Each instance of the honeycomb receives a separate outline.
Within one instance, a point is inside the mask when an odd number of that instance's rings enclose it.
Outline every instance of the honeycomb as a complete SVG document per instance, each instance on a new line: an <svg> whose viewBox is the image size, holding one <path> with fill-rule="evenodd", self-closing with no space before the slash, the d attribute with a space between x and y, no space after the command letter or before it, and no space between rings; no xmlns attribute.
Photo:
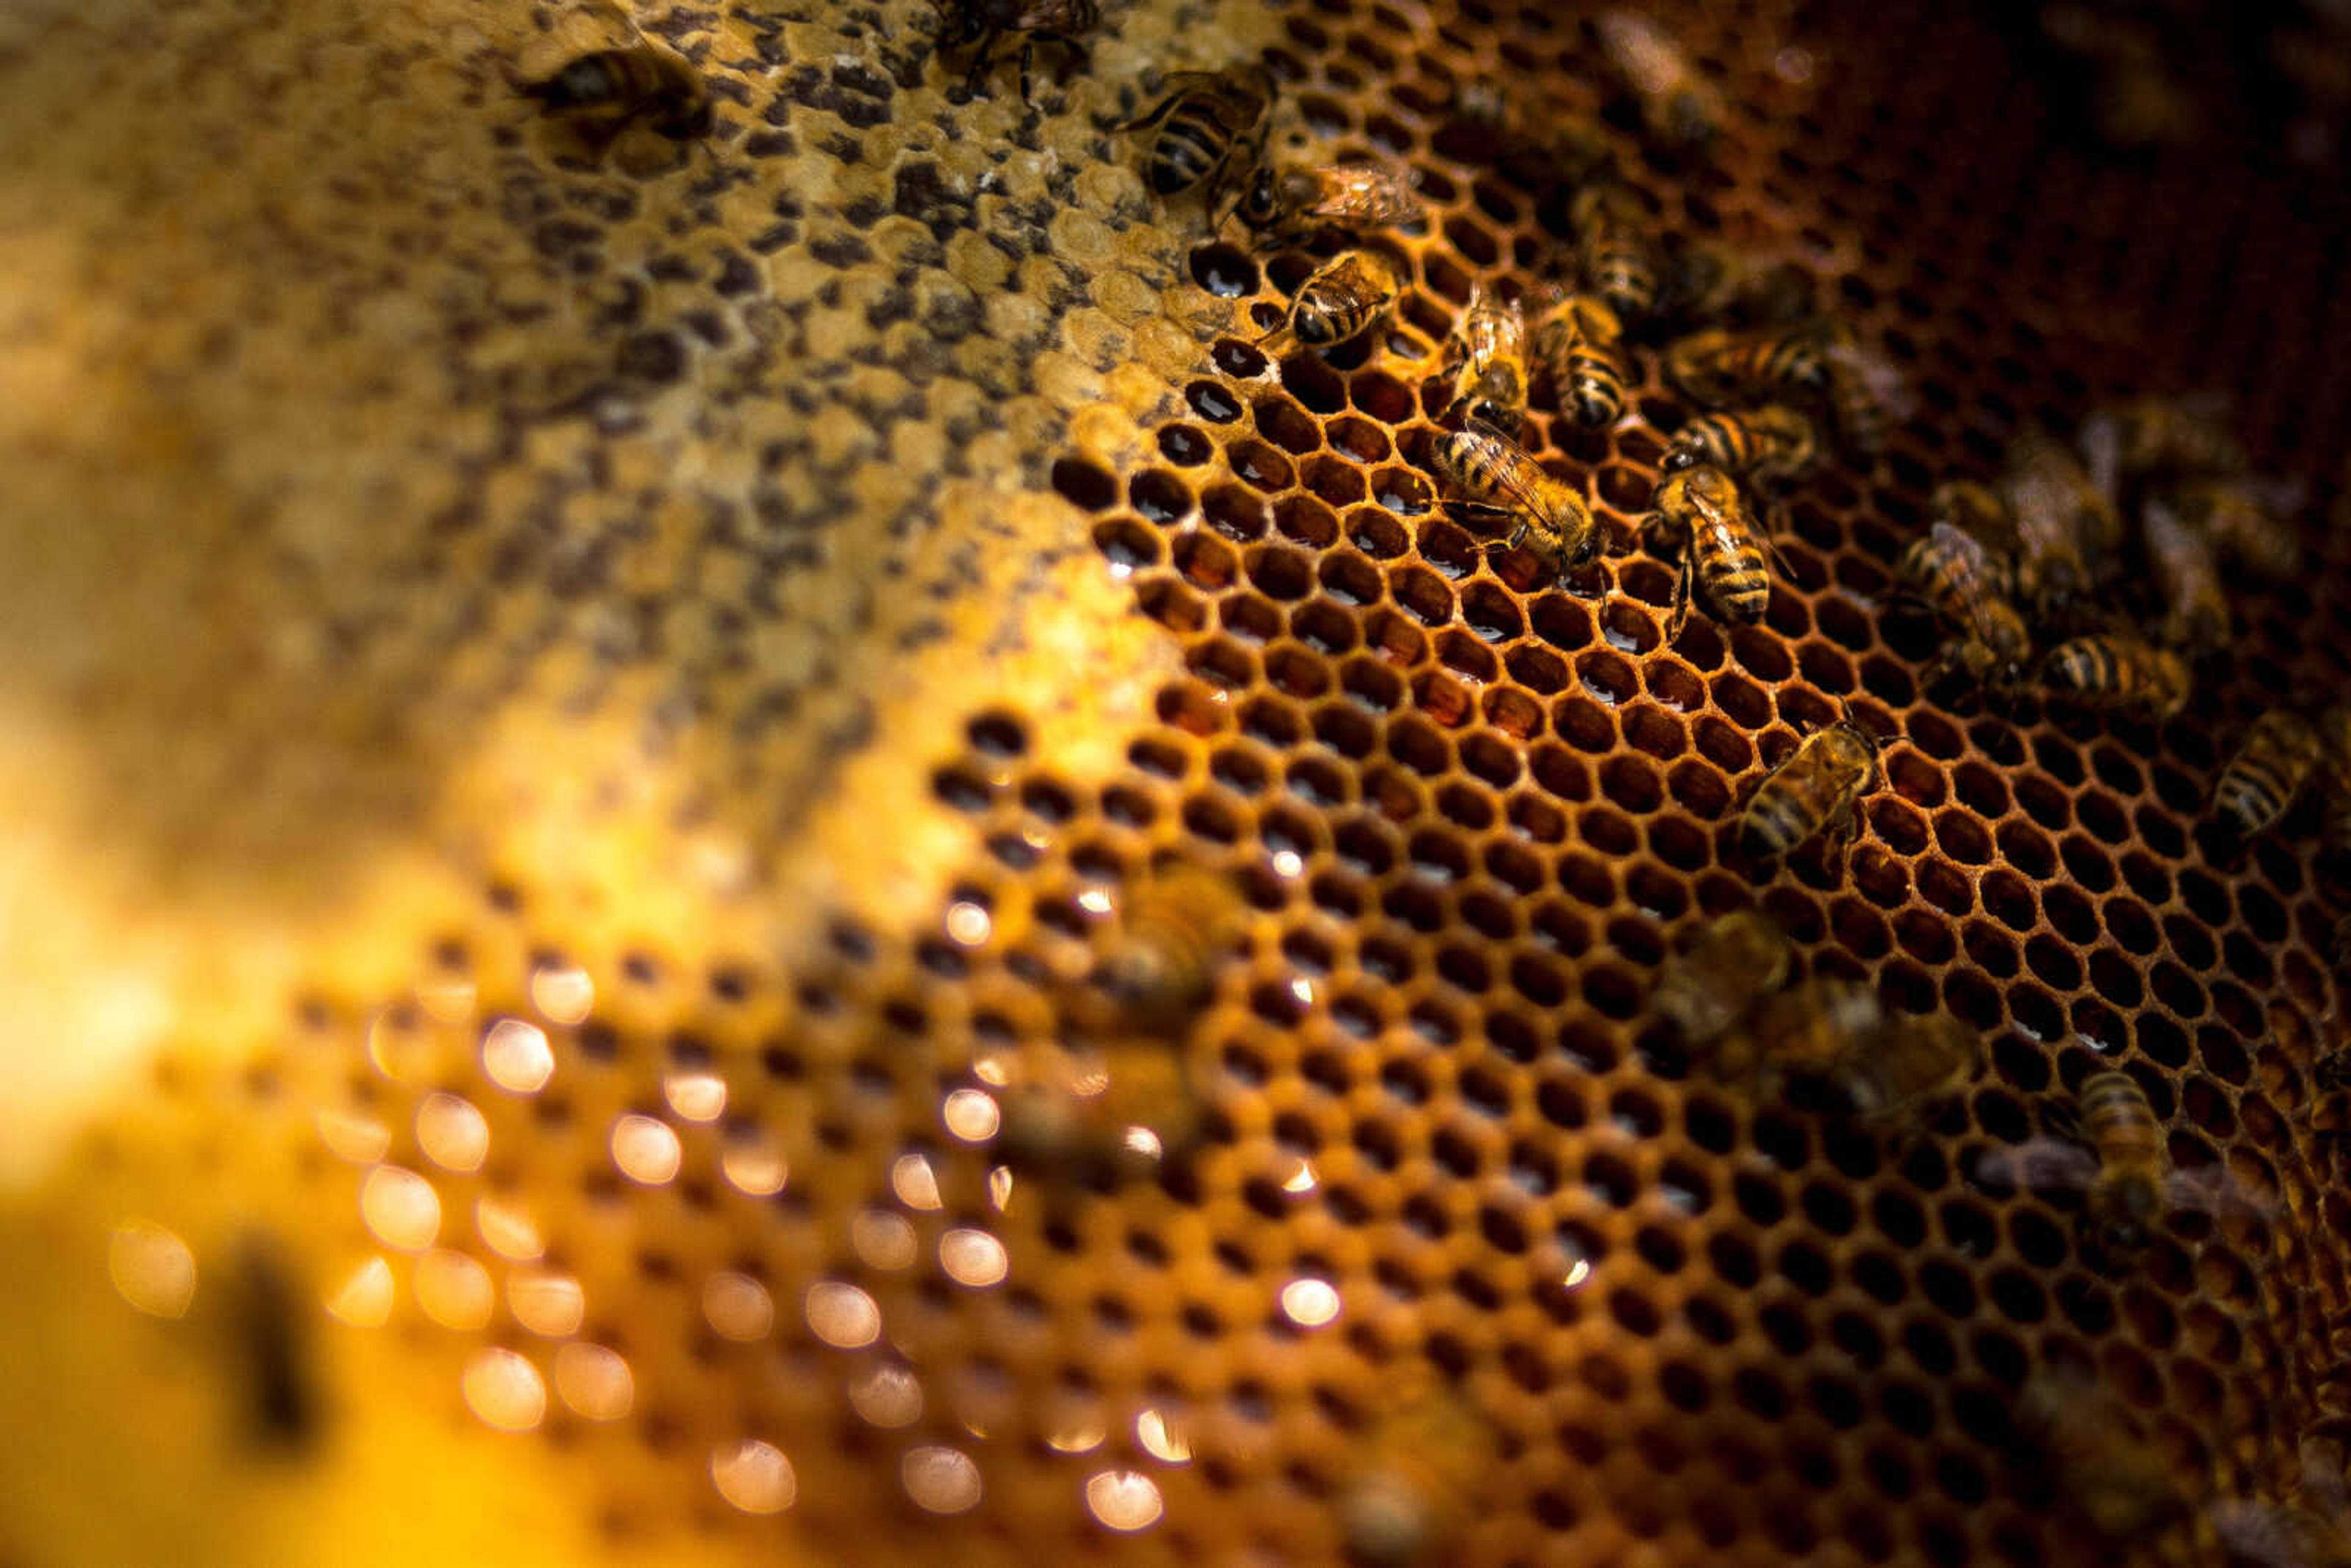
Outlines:
<svg viewBox="0 0 2351 1568"><path fill-rule="evenodd" d="M1019 104L1009 67L965 106L915 5L659 8L639 19L710 75L722 123L707 146L625 137L598 161L548 138L510 81L575 36L566 9L283 3L18 16L0 40L0 114L28 126L0 298L10 668L0 797L37 829L1 867L28 952L11 965L8 1330L0 1560L26 1566L151 1561L1019 1561L2050 1563L2097 1545L2013 1432L2021 1393L2049 1368L2094 1378L2193 1501L2293 1495L2299 1442L2347 1415L2333 1326L2351 1301L2323 1061L2342 1041L2331 933L2346 904L2305 806L2247 847L2205 821L2213 779L2255 712L2351 668L2335 623L2351 528L2310 524L2305 580L2238 601L2239 636L2165 726L1921 691L1939 635L1891 586L1938 479L1991 475L2010 438L2127 392L2224 386L2257 465L2338 496L2351 402L2341 193L2223 116L2187 152L2127 157L2055 137L2072 113L1980 17L1784 0L1658 8L1729 107L1704 157L1647 152L1582 18L1545 5L1139 5ZM1527 283L1567 234L1553 194L1452 112L1465 85L1501 79L1554 110L1596 116L1661 226L1801 255L1920 394L1875 470L1835 465L1794 487L1775 521L1787 569L1762 624L1663 634L1675 570L1633 540L1682 404L1642 347L1628 422L1594 434L1537 409L1529 438L1590 496L1614 549L1565 587L1436 504L1430 354L1475 284ZM1381 236L1410 279L1390 330L1324 358L1254 348L1316 256L1203 238L1196 212L1152 204L1114 128L1207 51L1265 49L1286 91L1276 155L1405 160L1431 208L1425 232ZM1790 933L1802 964L1983 1030L1987 1070L1917 1136L1889 1138L1709 1082L1649 1020L1656 970L1693 921L1757 903ZM2181 1217L2127 1266L2084 1244L2072 1196L1976 1177L2105 1065L2146 1088L2180 1169L2223 1171L2260 1210ZM1093 1048L1063 1027L1062 998L1117 940L1121 911L1171 865L1226 873L1247 901L1246 949L1178 1040ZM1849 857L1808 847L1769 877L1729 852L1740 790L1846 707L1892 741ZM1014 1155L1020 1093L1069 1088L1116 1160ZM2145 1556L2219 1562L2208 1531L2179 1529Z"/></svg>

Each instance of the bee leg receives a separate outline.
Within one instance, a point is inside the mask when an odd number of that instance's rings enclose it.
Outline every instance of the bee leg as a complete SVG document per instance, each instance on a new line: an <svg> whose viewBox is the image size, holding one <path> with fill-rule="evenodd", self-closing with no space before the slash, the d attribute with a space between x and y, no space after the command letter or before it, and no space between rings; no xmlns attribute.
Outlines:
<svg viewBox="0 0 2351 1568"><path fill-rule="evenodd" d="M1677 578L1667 632L1667 642L1671 643L1677 639L1687 622L1692 600L1691 576L1692 569L1686 551L1684 560Z"/></svg>
<svg viewBox="0 0 2351 1568"><path fill-rule="evenodd" d="M967 101L977 96L979 85L986 72L996 46L1000 37L1000 29L991 29L982 40L964 84L964 95Z"/></svg>

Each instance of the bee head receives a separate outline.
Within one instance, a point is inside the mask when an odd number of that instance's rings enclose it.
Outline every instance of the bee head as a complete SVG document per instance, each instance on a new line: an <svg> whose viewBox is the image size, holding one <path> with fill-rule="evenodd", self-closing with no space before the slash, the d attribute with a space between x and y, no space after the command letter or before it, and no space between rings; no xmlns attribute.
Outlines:
<svg viewBox="0 0 2351 1568"><path fill-rule="evenodd" d="M1264 229L1274 222L1279 213L1279 186L1277 174L1271 167L1258 169L1247 188L1236 210L1243 223L1253 229Z"/></svg>

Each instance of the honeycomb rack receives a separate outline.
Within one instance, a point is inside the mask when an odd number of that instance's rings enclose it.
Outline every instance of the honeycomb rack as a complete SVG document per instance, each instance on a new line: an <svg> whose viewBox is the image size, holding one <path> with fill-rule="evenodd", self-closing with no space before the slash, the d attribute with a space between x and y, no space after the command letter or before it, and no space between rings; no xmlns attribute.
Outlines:
<svg viewBox="0 0 2351 1568"><path fill-rule="evenodd" d="M2304 1440L2351 1430L2337 1349L2351 1294L2335 937L2351 887L2309 800L2247 844L2209 820L2218 771L2265 706L2328 699L2349 673L2350 201L2240 103L2264 78L2202 12L2172 16L2199 135L2152 152L2084 139L2075 76L1964 8L1732 0L1654 8L1726 106L1703 151L1659 152L1605 64L1593 6L1374 0L1116 5L1082 56L1045 48L1027 106L1009 61L969 103L921 5L653 6L636 16L712 82L719 127L705 144L630 134L596 157L555 140L512 84L582 37L577 7L203 4L170 19L36 17L0 36L0 126L56 128L12 181L41 200L1 226L0 444L28 476L0 500L10 664L0 795L26 828L0 899L47 909L0 988L26 1022L0 1050L20 1148L5 1170L0 1563L364 1562L1563 1564L2225 1563L2214 1508L2294 1499ZM1499 81L1519 112L1593 124L1660 230L1800 260L1917 394L1877 461L1832 460L1770 508L1783 566L1761 622L1667 629L1677 568L1638 538L1667 443L1691 413L1636 334L1625 419L1586 431L1538 398L1524 439L1590 500L1610 548L1566 581L1441 503L1437 353L1473 287L1528 291L1572 235L1556 183L1460 107ZM1940 480L1992 477L2011 441L2126 395L2221 388L2257 469L2309 482L2298 580L2233 588L2235 635L2162 725L1928 681L1944 636L1894 580ZM1258 346L1332 243L1258 246L1146 192L1126 136L1167 73L1262 52L1281 88L1270 155L1408 165L1428 216L1375 239L1406 280L1390 322L1327 355ZM1891 1132L1713 1079L1651 1014L1659 967L1707 917L1755 905L1787 932L1797 964L1980 1032L1984 1069L1918 1125ZM2243 1196L2116 1258L2086 1238L2080 1193L1984 1176L2109 1067L2147 1092L2174 1167ZM1225 877L1243 906L1210 998L1162 1039L1070 1027L1141 891L1173 867ZM1735 849L1744 793L1809 732L1848 714L1886 739L1854 845L1759 868ZM2179 1513L2145 1535L2103 1540L2080 1473L2036 1460L2019 1404L2056 1378L2158 1455Z"/></svg>

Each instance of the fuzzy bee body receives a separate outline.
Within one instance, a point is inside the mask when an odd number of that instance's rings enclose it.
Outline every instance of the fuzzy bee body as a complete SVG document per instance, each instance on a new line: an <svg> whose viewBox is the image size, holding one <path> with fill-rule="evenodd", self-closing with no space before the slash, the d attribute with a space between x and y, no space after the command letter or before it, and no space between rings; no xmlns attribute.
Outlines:
<svg viewBox="0 0 2351 1568"><path fill-rule="evenodd" d="M2191 1514L2189 1506L2164 1456L2133 1433L2126 1415L2112 1399L2080 1377L2043 1373L2025 1386L2017 1405L2016 1427L2028 1444L2031 1462L2050 1473L2064 1509L2101 1540L2116 1545L2137 1543L2180 1528Z"/></svg>
<svg viewBox="0 0 2351 1568"><path fill-rule="evenodd" d="M1596 295L1559 292L1540 303L1532 337L1536 361L1550 375L1560 408L1580 424L1599 428L1614 424L1625 413L1626 371L1622 343L1622 325L1613 309Z"/></svg>
<svg viewBox="0 0 2351 1568"><path fill-rule="evenodd" d="M1879 772L1876 740L1851 720L1833 725L1805 738L1797 750L1762 780L1741 817L1741 847L1751 859L1776 859L1825 830L1849 831L1853 828L1858 799L1877 786Z"/></svg>
<svg viewBox="0 0 2351 1568"><path fill-rule="evenodd" d="M2281 708L2262 714L2224 770L2215 792L2214 811L2240 833L2248 837L2268 829L2283 815L2321 763L2322 743L2316 729L2305 717Z"/></svg>
<svg viewBox="0 0 2351 1568"><path fill-rule="evenodd" d="M1760 1088L1768 1099L1779 1097L1792 1082L1828 1081L1861 1041L1874 1035L1885 1024L1884 1004L1874 986L1836 977L1816 976L1770 997L1757 1010L1749 1031Z"/></svg>
<svg viewBox="0 0 2351 1568"><path fill-rule="evenodd" d="M2018 547L2017 521L2005 498L1992 487L1971 481L1946 481L1936 487L1928 502L1931 521L1950 527L1970 537L2000 563L2008 591L2013 591L2012 570L2009 564Z"/></svg>
<svg viewBox="0 0 2351 1568"><path fill-rule="evenodd" d="M1476 287L1448 347L1447 357L1452 365L1452 398L1447 412L1509 431L1517 427L1527 403L1526 325L1521 306Z"/></svg>
<svg viewBox="0 0 2351 1568"><path fill-rule="evenodd" d="M2190 692L2192 677L2187 662L2178 653L2127 635L2095 635L2074 639L2052 650L2043 666L2047 682L2085 705L2102 708L2145 710L2159 719L2168 719L2184 707Z"/></svg>
<svg viewBox="0 0 2351 1568"><path fill-rule="evenodd" d="M2086 1196L2086 1213L2107 1244L2128 1249L2143 1243L2164 1218L2167 1162L2163 1130L2143 1092L2127 1073L2104 1071L2085 1081L2079 1094L2080 1130L2099 1159L2098 1173Z"/></svg>
<svg viewBox="0 0 2351 1568"><path fill-rule="evenodd" d="M1212 210L1229 184L1252 173L1260 161L1276 88L1270 70L1253 62L1217 72L1180 72L1165 78L1166 94L1149 112L1121 129L1129 131L1155 130L1144 160L1146 181L1156 193L1169 197L1203 185Z"/></svg>
<svg viewBox="0 0 2351 1568"><path fill-rule="evenodd" d="M1402 284L1391 262L1376 252L1351 249L1321 267L1301 284L1286 320L1259 340L1278 350L1286 337L1310 348L1323 349L1355 338L1386 314L1401 292Z"/></svg>
<svg viewBox="0 0 2351 1568"><path fill-rule="evenodd" d="M1597 550L1602 533L1581 495L1552 475L1506 434L1476 424L1438 437L1433 453L1439 467L1470 504L1510 517L1515 525L1506 543L1511 549L1528 544L1554 567L1563 582L1569 570Z"/></svg>
<svg viewBox="0 0 2351 1568"><path fill-rule="evenodd" d="M1949 1014L1939 1012L1919 1017L1891 1015L1843 1059L1834 1075L1853 1108L1865 1121L1882 1124L1898 1122L1952 1096L1981 1070L1985 1053L1980 1034Z"/></svg>
<svg viewBox="0 0 2351 1568"><path fill-rule="evenodd" d="M1670 235L1666 238L1662 263L1659 315L1691 326L1783 327L1817 316L1821 309L1818 276L1800 261Z"/></svg>
<svg viewBox="0 0 2351 1568"><path fill-rule="evenodd" d="M1718 620L1740 622L1759 622L1770 608L1771 580L1761 534L1737 483L1719 467L1704 465L1673 470L1657 486L1649 527L1660 546L1680 549L1683 559L1667 633L1677 636L1686 622L1693 597L1701 600Z"/></svg>
<svg viewBox="0 0 2351 1568"><path fill-rule="evenodd" d="M1705 329L1678 339L1663 351L1663 369L1669 382L1698 404L1720 408L1745 401L1789 398L1815 402L1826 393L1828 371L1817 333L1808 327L1791 329Z"/></svg>
<svg viewBox="0 0 2351 1568"><path fill-rule="evenodd" d="M1604 56L1637 98L1644 127L1652 141L1669 150L1704 144L1717 133L1727 113L1720 92L1692 64L1680 44L1659 24L1642 12L1624 9L1604 12L1593 20Z"/></svg>
<svg viewBox="0 0 2351 1568"><path fill-rule="evenodd" d="M1111 943L1092 975L1092 992L1110 1004L1109 1017L1097 1022L1122 1030L1171 1038L1186 1030L1215 995L1219 967L1247 931L1249 908L1229 879L1204 870L1178 867L1141 881L1128 893Z"/></svg>
<svg viewBox="0 0 2351 1568"><path fill-rule="evenodd" d="M714 122L714 99L705 81L689 62L662 47L643 39L632 46L598 50L574 57L550 76L524 87L524 92L542 104L549 114L575 123L609 140L632 122L641 122L666 138L683 141L707 135Z"/></svg>
<svg viewBox="0 0 2351 1568"><path fill-rule="evenodd" d="M2091 591L2097 580L2097 564L2108 557L2122 538L2122 524L2112 504L2072 451L2053 438L2036 435L2022 440L2011 449L2010 468L2001 489L2018 529L2017 589L2025 601L2044 612L2056 612Z"/></svg>
<svg viewBox="0 0 2351 1568"><path fill-rule="evenodd" d="M1408 170L1392 164L1316 168L1259 168L1236 210L1243 224L1253 231L1280 238L1301 238L1328 228L1358 234L1415 222L1424 216L1425 207L1415 192Z"/></svg>
<svg viewBox="0 0 2351 1568"><path fill-rule="evenodd" d="M2242 472L2247 465L2247 453L2222 420L2220 401L2210 395L2194 394L2178 398L2141 398L2094 414L2085 424L2080 436L2094 478L2108 495L2119 495L2126 486L2154 477L2231 475Z"/></svg>
<svg viewBox="0 0 2351 1568"><path fill-rule="evenodd" d="M2303 554L2293 526L2284 518L2301 507L2305 496L2300 484L2257 481L2241 476L2223 477L2209 476L2185 481L2173 491L2181 511L2225 557L2264 577L2279 580L2292 577L2301 567Z"/></svg>
<svg viewBox="0 0 2351 1568"><path fill-rule="evenodd" d="M1898 569L1902 581L1960 636L1949 656L1952 663L1980 681L2006 682L2014 678L2031 653L2031 637L2022 618L2010 601L2008 575L2002 564L1972 535L1947 522L1938 521L1907 550Z"/></svg>
<svg viewBox="0 0 2351 1568"><path fill-rule="evenodd" d="M1079 38L1097 26L1101 18L1097 0L943 0L938 47L943 51L977 45L977 51L963 88L966 98L975 95L998 44L1008 33L1021 37L1020 83L1024 102L1031 97L1030 78L1035 50L1040 42L1055 42L1075 50Z"/></svg>
<svg viewBox="0 0 2351 1568"><path fill-rule="evenodd" d="M1583 284L1602 298L1623 322L1638 322L1653 313L1659 300L1661 286L1659 260L1646 213L1625 187L1604 181L1580 188L1570 207Z"/></svg>
<svg viewBox="0 0 2351 1568"><path fill-rule="evenodd" d="M1884 352L1859 340L1848 329L1841 325L1831 330L1823 354L1827 397L1833 427L1846 448L1862 459L1874 460L1883 453L1893 424L1915 413L1915 398L1904 375Z"/></svg>
<svg viewBox="0 0 2351 1568"><path fill-rule="evenodd" d="M1674 1027L1686 1046L1703 1047L1721 1038L1785 979L1791 957L1791 945L1778 924L1758 910L1733 911L1705 925L1688 947L1667 959L1652 1000L1656 1013Z"/></svg>
<svg viewBox="0 0 2351 1568"><path fill-rule="evenodd" d="M2172 506L2159 497L2149 497L2142 511L2142 536L2149 570L2166 608L2158 632L2166 643L2198 653L2216 651L2229 640L2232 614L2213 547L2202 532L2189 526Z"/></svg>
<svg viewBox="0 0 2351 1568"><path fill-rule="evenodd" d="M1792 479L1809 470L1818 455L1813 423L1807 415L1780 403L1744 411L1703 413L1692 418L1673 435L1660 464L1668 472L1708 464L1762 486Z"/></svg>

